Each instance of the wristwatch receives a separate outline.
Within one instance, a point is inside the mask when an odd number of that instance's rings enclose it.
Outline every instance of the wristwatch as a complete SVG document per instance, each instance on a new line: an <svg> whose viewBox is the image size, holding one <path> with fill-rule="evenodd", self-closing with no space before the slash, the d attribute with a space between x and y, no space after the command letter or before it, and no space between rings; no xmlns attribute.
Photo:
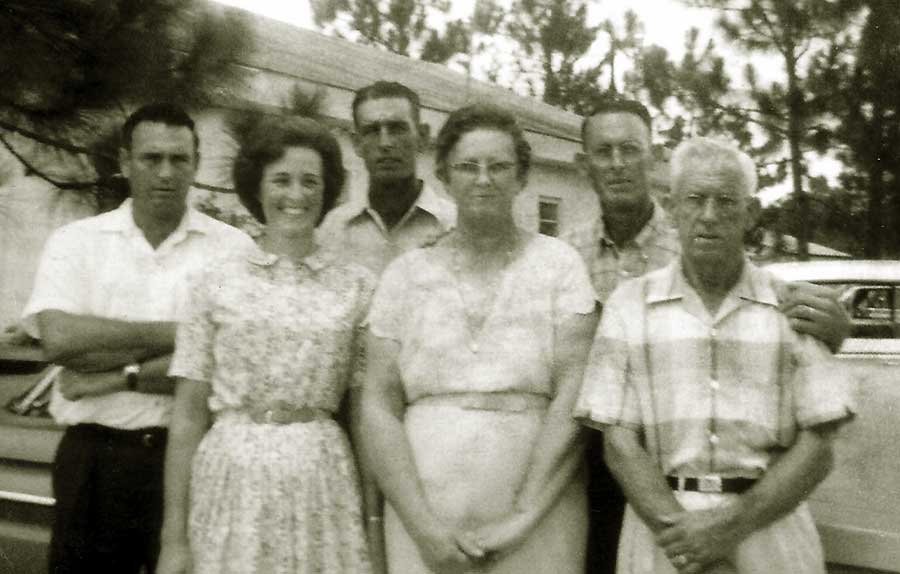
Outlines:
<svg viewBox="0 0 900 574"><path fill-rule="evenodd" d="M122 375L124 376L127 390L132 392L137 391L138 377L141 371L141 365L138 363L133 363L125 366L122 371Z"/></svg>

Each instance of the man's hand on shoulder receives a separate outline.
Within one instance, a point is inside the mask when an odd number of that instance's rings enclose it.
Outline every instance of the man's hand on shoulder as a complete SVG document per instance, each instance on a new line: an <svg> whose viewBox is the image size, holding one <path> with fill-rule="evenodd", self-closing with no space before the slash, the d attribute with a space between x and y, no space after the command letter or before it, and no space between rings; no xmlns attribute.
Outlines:
<svg viewBox="0 0 900 574"><path fill-rule="evenodd" d="M794 282L783 285L778 294L781 309L789 319L792 327L800 333L812 336L826 344L832 352L837 352L845 338L850 335L851 327L849 316L838 299L838 292L831 287L802 282Z"/></svg>

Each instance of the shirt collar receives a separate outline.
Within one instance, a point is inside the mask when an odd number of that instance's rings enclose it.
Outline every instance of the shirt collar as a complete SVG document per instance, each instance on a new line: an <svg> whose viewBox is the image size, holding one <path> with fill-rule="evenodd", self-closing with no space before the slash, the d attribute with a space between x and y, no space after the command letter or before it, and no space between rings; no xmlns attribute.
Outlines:
<svg viewBox="0 0 900 574"><path fill-rule="evenodd" d="M420 209L436 218L443 228L449 229L455 226L456 218L455 204L449 200L441 198L428 184L423 182L420 194L410 210L401 218L401 222L406 221L414 210ZM351 205L349 221L366 215L373 217L378 214L372 208L367 194Z"/></svg>
<svg viewBox="0 0 900 574"><path fill-rule="evenodd" d="M133 202L132 198L127 198L118 208L109 213L103 221L102 228L107 231L117 232L129 235L144 234L135 223L133 213ZM194 208L189 206L186 210L179 224L168 237L176 241L191 232L202 233L208 233L211 226L209 220Z"/></svg>
<svg viewBox="0 0 900 574"><path fill-rule="evenodd" d="M735 297L739 299L766 305L777 306L778 300L774 285L768 274L751 263L745 256L743 269L739 280L732 288L726 298ZM659 273L649 275L646 298L647 304L652 304L682 299L688 290L694 290L685 279L681 258L677 259Z"/></svg>
<svg viewBox="0 0 900 574"><path fill-rule="evenodd" d="M641 249L645 248L657 238L671 230L672 226L665 211L655 199L651 198L653 208L651 217L638 233L633 240ZM616 246L615 242L607 235L604 222L601 214L595 227L595 243L601 246Z"/></svg>
<svg viewBox="0 0 900 574"><path fill-rule="evenodd" d="M318 272L332 264L336 259L336 255L330 251L317 245L314 251L301 260L300 265L306 267L314 272ZM260 267L272 267L280 261L289 261L286 257L263 250L258 244L246 254L247 261Z"/></svg>

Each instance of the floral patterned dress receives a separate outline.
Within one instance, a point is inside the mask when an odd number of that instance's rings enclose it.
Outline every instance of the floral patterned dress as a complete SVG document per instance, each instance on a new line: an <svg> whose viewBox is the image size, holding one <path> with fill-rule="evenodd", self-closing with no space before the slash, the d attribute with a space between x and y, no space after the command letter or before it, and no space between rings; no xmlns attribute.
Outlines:
<svg viewBox="0 0 900 574"><path fill-rule="evenodd" d="M367 573L370 569L362 521L357 475L347 437L341 427L329 416L292 424L253 423L250 414L271 405L311 407L334 414L351 380L357 380L357 329L368 305L373 281L368 271L357 265L338 263L334 257L319 250L299 264L256 250L217 261L197 277L187 319L179 328L171 375L211 383L209 406L215 421L200 443L193 460L190 494L189 532L195 573Z"/></svg>

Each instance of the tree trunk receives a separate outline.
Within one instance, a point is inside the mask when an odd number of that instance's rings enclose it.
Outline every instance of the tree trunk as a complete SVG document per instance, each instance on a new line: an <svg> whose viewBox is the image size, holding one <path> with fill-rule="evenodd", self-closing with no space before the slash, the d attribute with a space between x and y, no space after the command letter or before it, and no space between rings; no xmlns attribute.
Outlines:
<svg viewBox="0 0 900 574"><path fill-rule="evenodd" d="M786 64L788 79L788 135L792 176L792 186L798 209L800 225L795 231L797 239L798 258L804 261L809 259L808 246L812 223L810 216L809 199L803 188L802 178L803 174L801 144L804 109L803 95L798 86L797 68L797 60L791 43L786 55Z"/></svg>

